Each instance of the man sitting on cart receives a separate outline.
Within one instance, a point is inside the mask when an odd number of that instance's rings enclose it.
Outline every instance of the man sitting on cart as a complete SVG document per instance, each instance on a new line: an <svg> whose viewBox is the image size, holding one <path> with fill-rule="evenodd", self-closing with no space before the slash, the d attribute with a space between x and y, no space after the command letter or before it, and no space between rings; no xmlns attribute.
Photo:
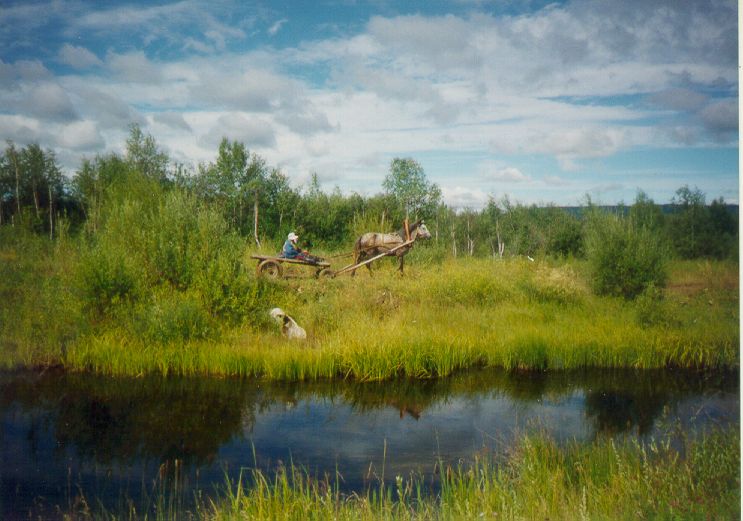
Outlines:
<svg viewBox="0 0 743 521"><path fill-rule="evenodd" d="M299 237L296 233L290 232L283 246L281 257L303 261L315 264L321 261L322 259L316 256L310 255L308 251L302 250L296 245Z"/></svg>

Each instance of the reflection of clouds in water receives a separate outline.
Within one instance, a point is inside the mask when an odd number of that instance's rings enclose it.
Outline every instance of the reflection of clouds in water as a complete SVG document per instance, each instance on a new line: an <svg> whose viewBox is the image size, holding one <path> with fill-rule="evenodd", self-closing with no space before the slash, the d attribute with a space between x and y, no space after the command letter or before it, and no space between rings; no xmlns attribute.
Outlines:
<svg viewBox="0 0 743 521"><path fill-rule="evenodd" d="M664 372L601 371L541 373L515 373L472 371L449 378L421 382L402 380L371 384L338 381L295 384L270 383L244 380L157 378L127 379L103 378L83 375L18 377L0 372L0 419L3 431L0 443L6 506L17 499L8 490L25 490L50 498L61 497L71 471L74 483L88 488L105 482L114 499L123 484L134 494L143 480L151 480L164 460L180 459L203 491L224 483L226 469L231 479L237 479L241 468L258 466L272 472L280 462L297 464L314 476L335 475L336 469L344 478L339 484L344 490L361 489L383 473L386 479L417 473L425 474L427 484L438 461L457 465L491 449L499 451L508 447L514 437L531 432L545 433L559 443L570 440L589 441L598 436L651 436L680 426L686 435L710 425L739 425L739 389L737 375Z"/></svg>
<svg viewBox="0 0 743 521"><path fill-rule="evenodd" d="M505 396L489 396L481 399L451 398L444 403L431 406L419 420L400 415L393 407L358 414L346 404L334 404L306 401L289 412L276 408L257 418L251 437L262 464L275 465L278 460L287 461L289 457L297 464L332 472L336 466L356 475L358 480L372 462L378 471L382 467L385 443L387 447L387 458L384 463L388 475L430 470L439 458L447 462L470 459L473 454L484 448L498 448L499 443L507 443L515 435L536 427L551 434L556 440L587 439L592 434L584 416L582 395L575 393L563 400L516 404Z"/></svg>

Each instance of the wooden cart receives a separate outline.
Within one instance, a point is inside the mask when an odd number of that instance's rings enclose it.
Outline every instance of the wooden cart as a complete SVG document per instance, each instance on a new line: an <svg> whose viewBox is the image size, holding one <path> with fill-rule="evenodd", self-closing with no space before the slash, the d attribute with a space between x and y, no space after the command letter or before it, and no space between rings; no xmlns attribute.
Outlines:
<svg viewBox="0 0 743 521"><path fill-rule="evenodd" d="M251 258L258 260L256 271L257 276L263 276L275 279L280 278L284 276L284 269L283 265L287 264L303 266L309 266L315 269L315 277L331 277L335 274L329 269L330 263L325 261L315 262L311 262L299 259L292 259L274 256L256 255L251 255Z"/></svg>

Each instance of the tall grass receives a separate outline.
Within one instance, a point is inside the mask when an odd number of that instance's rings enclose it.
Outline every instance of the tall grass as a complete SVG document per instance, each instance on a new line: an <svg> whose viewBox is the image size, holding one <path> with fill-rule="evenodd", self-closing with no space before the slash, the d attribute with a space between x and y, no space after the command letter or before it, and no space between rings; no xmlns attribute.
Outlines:
<svg viewBox="0 0 743 521"><path fill-rule="evenodd" d="M694 439L665 437L647 442L601 438L587 444L576 442L559 444L545 435L535 434L524 435L504 454L482 453L473 463L456 466L438 465L438 491L434 492L422 476L389 476L361 491L344 494L339 486L342 476L314 476L292 464L281 466L273 474L247 467L235 481L229 481L214 495L197 492L195 507L184 506L176 480L161 490L149 504L138 509L131 505L120 514L85 508L82 513L91 518L168 519L201 519L206 520L259 519L482 519L620 520L651 519L737 519L740 515L740 437L736 429L710 431Z"/></svg>
<svg viewBox="0 0 743 521"><path fill-rule="evenodd" d="M429 263L418 245L410 255L405 277L398 276L394 263L383 259L370 277L364 270L355 277L316 280L308 274L274 282L256 279L247 247L231 234L213 240L214 230L221 230L220 220L185 196L176 194L164 201L138 228L132 230L137 212L120 208L94 240L71 240L61 245L39 238L12 239L0 244L2 296L0 332L3 364L40 365L60 363L69 369L116 374L164 373L237 375L296 380L339 377L376 380L402 375L429 379L473 366L496 366L511 369L560 369L590 367L660 368L665 367L739 367L739 323L737 262L688 262L671 264L667 288L657 287L635 300L593 294L590 284L590 265L581 261L506 259L444 259ZM286 342L267 313L274 306L282 307L309 332L307 342ZM168 232L169 243L158 229L160 220L180 220L192 223ZM132 244L134 253L124 254L124 244Z"/></svg>
<svg viewBox="0 0 743 521"><path fill-rule="evenodd" d="M339 377L376 380L402 375L424 378L436 377L474 366L497 366L509 369L562 369L586 367L660 368L669 366L727 368L738 366L738 311L735 299L714 288L690 296L676 294L674 287L665 290L663 300L649 304L655 307L652 321L645 320L647 302L593 296L584 281L579 264L551 266L545 262L467 260L411 271L403 279L395 274L393 266L382 267L373 277L359 276L320 281L309 278L279 281L258 313L264 314L275 305L285 309L310 332L306 343L284 341L275 325L252 326L248 324L220 332L218 337L200 337L160 344L131 335L115 332L83 338L64 360L69 367L88 368L107 373L162 372L188 374L224 374L295 380Z"/></svg>

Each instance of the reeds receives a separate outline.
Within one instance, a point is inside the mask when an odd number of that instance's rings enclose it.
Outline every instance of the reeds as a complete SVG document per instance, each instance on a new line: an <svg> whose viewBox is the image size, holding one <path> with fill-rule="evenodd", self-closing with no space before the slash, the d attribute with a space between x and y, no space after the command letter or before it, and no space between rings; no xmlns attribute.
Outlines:
<svg viewBox="0 0 743 521"><path fill-rule="evenodd" d="M218 498L199 508L199 517L216 520L233 519L550 519L558 520L593 519L737 519L740 515L740 467L739 432L731 430L709 432L695 440L665 438L644 443L629 440L599 439L587 444L572 442L562 445L543 435L524 435L505 455L483 454L470 464L453 467L440 464L439 492L433 493L421 477L393 477L372 486L363 492L344 494L338 489L337 476L316 478L293 466L280 468L271 476L253 468L236 482L229 482Z"/></svg>
<svg viewBox="0 0 743 521"><path fill-rule="evenodd" d="M504 453L484 452L470 462L453 466L438 461L435 483L420 475L379 477L364 490L344 492L339 485L343 478L339 474L316 476L290 462L270 472L246 466L234 480L227 477L224 485L213 490L185 490L177 462L171 472L163 472L138 503L126 499L118 508L105 507L97 498L90 500L79 494L63 514L67 519L168 519L221 520L244 519L350 520L367 519L549 519L553 520L718 519L738 519L740 515L740 438L738 429L709 430L694 438L669 434L643 442L633 439L600 438L588 443L573 441L561 444L541 433L524 434Z"/></svg>

